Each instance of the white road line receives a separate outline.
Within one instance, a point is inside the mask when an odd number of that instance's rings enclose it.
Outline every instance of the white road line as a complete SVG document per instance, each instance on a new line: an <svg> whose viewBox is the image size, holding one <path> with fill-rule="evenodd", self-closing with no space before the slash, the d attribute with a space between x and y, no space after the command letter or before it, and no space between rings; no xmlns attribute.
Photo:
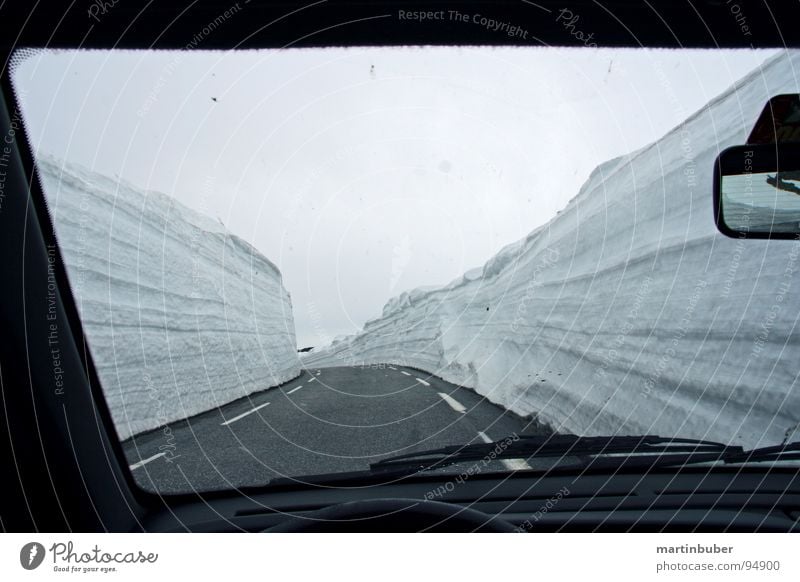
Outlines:
<svg viewBox="0 0 800 582"><path fill-rule="evenodd" d="M318 371L316 374L316 376L318 376L322 373Z"/></svg>
<svg viewBox="0 0 800 582"><path fill-rule="evenodd" d="M454 410L461 413L465 413L466 409L463 405L447 394L441 392L437 394Z"/></svg>
<svg viewBox="0 0 800 582"><path fill-rule="evenodd" d="M161 457L166 455L165 452L161 452L141 461L129 466L131 471L137 469L154 460Z"/></svg>
<svg viewBox="0 0 800 582"><path fill-rule="evenodd" d="M426 386L430 386L431 385L427 382L419 378L415 378L418 382Z"/></svg>
<svg viewBox="0 0 800 582"><path fill-rule="evenodd" d="M529 470L533 468L524 460L522 459L504 459L500 461L507 469L512 470ZM478 431L478 436L482 439L484 443L490 443L494 441L490 438L482 431Z"/></svg>
<svg viewBox="0 0 800 582"><path fill-rule="evenodd" d="M309 379L309 383L315 381L316 379L317 378L313 377Z"/></svg>
<svg viewBox="0 0 800 582"><path fill-rule="evenodd" d="M388 366L389 368L396 371L396 368L392 367L393 366Z"/></svg>
<svg viewBox="0 0 800 582"><path fill-rule="evenodd" d="M225 426L237 421L259 410L260 409L265 407L271 403L267 402L252 409L233 418L221 423L221 426Z"/></svg>
<svg viewBox="0 0 800 582"><path fill-rule="evenodd" d="M300 385L287 392L287 394L291 394L295 392L303 387L303 385Z"/></svg>
<svg viewBox="0 0 800 582"><path fill-rule="evenodd" d="M409 374L409 373L405 371L401 371L401 373L407 376L411 376L411 374Z"/></svg>

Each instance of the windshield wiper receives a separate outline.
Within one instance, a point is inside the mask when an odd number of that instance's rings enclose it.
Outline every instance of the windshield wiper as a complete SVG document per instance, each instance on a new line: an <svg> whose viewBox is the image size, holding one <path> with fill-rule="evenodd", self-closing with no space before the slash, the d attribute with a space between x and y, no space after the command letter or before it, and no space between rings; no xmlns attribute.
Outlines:
<svg viewBox="0 0 800 582"><path fill-rule="evenodd" d="M509 437L495 442L450 446L391 457L371 464L370 469L374 472L401 470L411 472L434 470L458 463L484 460L561 458L566 457L592 458L585 462L592 468L620 467L620 465L633 466L709 462L738 457L744 453L744 448L705 440L661 437L654 435L622 436L594 436L560 435L540 436Z"/></svg>
<svg viewBox="0 0 800 582"><path fill-rule="evenodd" d="M726 456L723 462L732 464L737 463L766 462L778 462L800 460L800 441L790 443L772 446L757 448L750 451L743 451L739 454Z"/></svg>
<svg viewBox="0 0 800 582"><path fill-rule="evenodd" d="M652 435L638 436L618 436L582 437L571 435L554 435L550 436L520 436L515 440L510 437L496 442L451 446L387 458L371 464L368 471L286 477L271 479L268 485L297 487L298 483L330 486L332 481L343 484L352 481L361 483L365 480L384 479L394 482L399 478L460 463L490 458L495 460L510 459L574 458L579 462L540 470L544 471L607 470L635 469L645 470L657 467L692 465L700 463L719 463L732 464L795 460L800 460L800 442L761 448L745 452L741 446L727 445L713 441L662 437Z"/></svg>

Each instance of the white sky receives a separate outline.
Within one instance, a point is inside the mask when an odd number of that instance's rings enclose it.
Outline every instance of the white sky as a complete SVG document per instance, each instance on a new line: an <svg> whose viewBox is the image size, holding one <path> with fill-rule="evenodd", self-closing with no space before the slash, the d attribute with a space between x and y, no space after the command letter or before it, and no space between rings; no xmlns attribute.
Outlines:
<svg viewBox="0 0 800 582"><path fill-rule="evenodd" d="M14 72L15 87L23 92L23 112L33 145L43 151L145 188L170 194L188 206L218 219L278 265L293 301L299 347L324 344L337 335L358 331L365 321L379 315L386 299L415 286L445 284L553 217L574 196L595 165L656 140L771 55L775 51L670 51L514 48L379 48L225 52L44 52L28 59Z"/></svg>

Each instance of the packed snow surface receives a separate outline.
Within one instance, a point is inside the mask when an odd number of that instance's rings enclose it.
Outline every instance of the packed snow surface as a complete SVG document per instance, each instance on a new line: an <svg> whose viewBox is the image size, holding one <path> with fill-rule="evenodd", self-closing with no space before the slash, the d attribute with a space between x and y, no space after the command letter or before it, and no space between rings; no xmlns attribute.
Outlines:
<svg viewBox="0 0 800 582"><path fill-rule="evenodd" d="M711 439L749 446L772 444L800 437L800 391L796 390L800 360L797 321L800 311L800 242L729 239L717 233L711 216L712 165L720 150L743 142L770 95L799 92L795 73L800 67L800 53L778 55L653 144L598 166L578 193L554 219L501 251L483 266L441 288L412 290L390 300L381 314L357 333L303 356L305 366L359 365L385 362L415 367L474 390L522 415L535 415L558 431L589 435L645 433Z"/></svg>
<svg viewBox="0 0 800 582"><path fill-rule="evenodd" d="M291 303L277 267L246 242L228 232L222 224L184 206L164 194L143 191L82 168L43 157L39 166L57 235L90 348L119 436L123 438L196 414L294 378L300 373Z"/></svg>

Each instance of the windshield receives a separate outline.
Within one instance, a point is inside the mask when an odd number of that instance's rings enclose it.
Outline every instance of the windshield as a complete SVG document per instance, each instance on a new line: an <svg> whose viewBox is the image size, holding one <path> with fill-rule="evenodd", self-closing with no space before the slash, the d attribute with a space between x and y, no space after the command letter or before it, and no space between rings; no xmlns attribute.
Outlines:
<svg viewBox="0 0 800 582"><path fill-rule="evenodd" d="M800 403L797 390L798 241L728 239L716 232L711 209L712 166L721 149L744 142L770 96L796 92L800 53L754 50L651 50L412 47L402 48L157 52L45 50L17 53L12 80L90 351L131 470L139 486L165 494L260 485L275 478L365 470L381 459L454 445L513 441L527 435L654 435L709 440L750 448L797 441ZM504 459L491 462L492 471L540 468L552 460Z"/></svg>

